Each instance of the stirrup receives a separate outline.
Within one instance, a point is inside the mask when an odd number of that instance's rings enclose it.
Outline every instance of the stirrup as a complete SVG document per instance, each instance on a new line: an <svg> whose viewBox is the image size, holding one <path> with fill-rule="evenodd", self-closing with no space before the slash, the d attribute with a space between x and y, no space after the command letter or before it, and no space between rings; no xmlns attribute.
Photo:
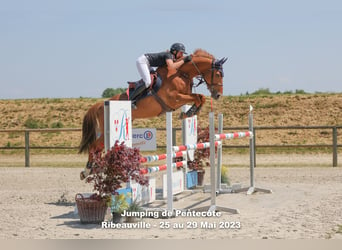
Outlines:
<svg viewBox="0 0 342 250"><path fill-rule="evenodd" d="M131 109L132 109L136 110L137 108L136 103L137 102L133 101L131 103Z"/></svg>

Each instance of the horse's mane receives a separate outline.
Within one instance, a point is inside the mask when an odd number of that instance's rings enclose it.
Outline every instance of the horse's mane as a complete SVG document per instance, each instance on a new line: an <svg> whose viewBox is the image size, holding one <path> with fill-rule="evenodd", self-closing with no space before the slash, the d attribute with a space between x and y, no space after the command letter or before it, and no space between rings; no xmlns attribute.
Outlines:
<svg viewBox="0 0 342 250"><path fill-rule="evenodd" d="M202 49L196 49L193 54L194 56L207 57L205 58L215 59L215 57L213 55Z"/></svg>

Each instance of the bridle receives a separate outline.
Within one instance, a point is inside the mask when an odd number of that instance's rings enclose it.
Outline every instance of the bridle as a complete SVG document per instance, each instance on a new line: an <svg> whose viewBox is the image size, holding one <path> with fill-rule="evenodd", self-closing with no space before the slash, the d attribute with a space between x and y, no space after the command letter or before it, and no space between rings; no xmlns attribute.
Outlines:
<svg viewBox="0 0 342 250"><path fill-rule="evenodd" d="M223 86L223 84L221 83L214 83L214 71L217 70L220 72L222 77L224 76L223 71L222 64L228 59L221 59L221 60L216 62L216 60L212 59L211 68L206 71L203 73L201 72L196 64L192 59L191 62L193 66L194 66L197 71L199 75L199 77L195 77L200 81L193 87L197 87L203 83L206 83L209 90L211 90L210 91L214 90L215 86ZM211 71L211 83L209 84L206 80L204 76L207 71ZM209 89L209 86L212 87Z"/></svg>

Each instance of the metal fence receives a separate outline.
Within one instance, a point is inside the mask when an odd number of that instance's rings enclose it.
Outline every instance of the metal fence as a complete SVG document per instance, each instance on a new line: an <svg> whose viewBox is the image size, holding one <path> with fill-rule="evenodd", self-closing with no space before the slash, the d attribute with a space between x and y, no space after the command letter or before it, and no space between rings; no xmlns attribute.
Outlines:
<svg viewBox="0 0 342 250"><path fill-rule="evenodd" d="M255 140L254 139L255 148L301 148L307 147L314 148L331 148L332 152L332 166L335 167L338 165L338 148L342 146L342 144L338 144L338 129L342 129L342 126L256 126L253 131ZM258 131L267 130L309 130L307 129L314 130L328 129L332 131L331 144L273 144L269 145L257 144L258 138ZM28 167L30 166L30 149L78 149L78 146L58 146L54 145L48 146L34 146L30 145L30 133L47 133L70 132L81 132L81 128L59 128L57 129L27 129L5 130L4 129L0 130L0 133L23 133L25 140L25 146L0 146L0 150L25 150L25 166ZM248 127L224 127L223 130L225 131L230 130L228 131L243 130L248 129ZM223 148L248 148L250 145L223 145ZM181 128L174 128L173 131L174 139L174 143L176 140L176 131L181 131ZM158 145L158 148L165 148L166 144L162 145ZM166 131L165 128L157 128L157 130L162 131Z"/></svg>

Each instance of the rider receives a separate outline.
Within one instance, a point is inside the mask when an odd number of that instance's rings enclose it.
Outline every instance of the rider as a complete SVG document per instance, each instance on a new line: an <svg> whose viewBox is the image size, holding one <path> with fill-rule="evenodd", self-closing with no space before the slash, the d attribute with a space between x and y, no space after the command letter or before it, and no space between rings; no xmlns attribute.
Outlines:
<svg viewBox="0 0 342 250"><path fill-rule="evenodd" d="M175 69L177 69L186 62L191 61L191 56L186 56L183 60L175 61L183 57L183 54L187 54L185 51L185 46L181 43L175 43L171 45L170 51L155 53L147 53L140 56L136 61L137 68L139 73L142 78L143 82L139 81L134 91L130 96L130 100L133 100L139 95L147 88L149 88L151 84L151 78L150 73L151 67L161 67L166 65ZM136 108L134 103L132 103L133 108Z"/></svg>

